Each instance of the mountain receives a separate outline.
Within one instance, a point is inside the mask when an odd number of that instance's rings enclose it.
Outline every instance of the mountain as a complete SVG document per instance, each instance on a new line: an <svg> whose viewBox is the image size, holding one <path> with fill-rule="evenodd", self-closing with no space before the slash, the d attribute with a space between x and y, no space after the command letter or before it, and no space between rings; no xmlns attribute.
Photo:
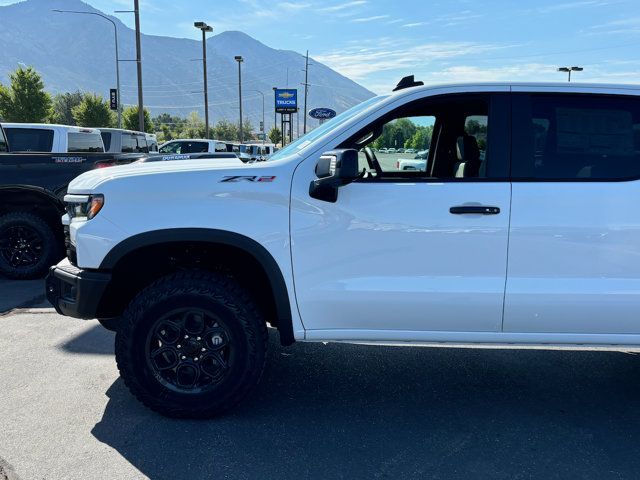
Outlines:
<svg viewBox="0 0 640 480"><path fill-rule="evenodd" d="M55 13L52 9L59 9L103 13L80 0L28 0L0 8L0 82L5 83L9 73L22 64L33 66L43 77L47 90L53 93L77 90L92 91L108 98L109 88L115 88L115 63L114 32L112 24L94 15ZM242 55L243 112L257 130L262 114L262 97L255 89L265 94L265 122L267 131L273 124L273 86L299 88L299 103L302 107L305 57L293 51L272 49L240 31L228 31L207 38L207 67L209 90L209 109L211 125L222 118L237 122L238 114L238 68L234 55ZM154 115L164 112L183 115L196 110L203 116L202 43L196 40L142 34L142 53L144 102ZM314 60L310 58L308 108L329 107L339 112L373 96L372 92ZM135 61L120 62L121 98L123 104L137 104L137 83ZM135 32L111 15L118 28L119 54L121 60L135 59ZM316 120L308 119L315 126Z"/></svg>

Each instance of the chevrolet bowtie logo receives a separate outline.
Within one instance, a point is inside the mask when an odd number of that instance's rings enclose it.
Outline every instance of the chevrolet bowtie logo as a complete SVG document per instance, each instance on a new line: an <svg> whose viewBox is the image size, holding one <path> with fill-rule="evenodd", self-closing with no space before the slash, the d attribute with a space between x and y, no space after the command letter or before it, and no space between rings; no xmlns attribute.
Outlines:
<svg viewBox="0 0 640 480"><path fill-rule="evenodd" d="M283 92L279 94L280 99L281 98L288 99L294 96L294 94L287 92Z"/></svg>

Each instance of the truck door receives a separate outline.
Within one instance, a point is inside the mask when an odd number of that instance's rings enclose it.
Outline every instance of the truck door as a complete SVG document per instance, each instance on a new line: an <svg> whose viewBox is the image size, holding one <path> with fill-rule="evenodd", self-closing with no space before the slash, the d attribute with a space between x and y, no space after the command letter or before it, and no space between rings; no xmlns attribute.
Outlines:
<svg viewBox="0 0 640 480"><path fill-rule="evenodd" d="M512 166L513 178L512 213L504 322L504 331L530 333L639 334L640 327L640 211L636 206L640 198L640 97L630 96L582 94L514 93L513 100L514 117Z"/></svg>
<svg viewBox="0 0 640 480"><path fill-rule="evenodd" d="M377 149L403 147L430 151L424 170L400 171L398 165L402 159L414 159L415 154L381 154L366 150L360 154L365 177L339 189L337 202L333 203L310 198L309 187L318 158L309 158L297 170L293 182L291 224L292 259L298 307L309 338L328 338L334 330L342 338L370 339L390 337L389 330L400 340L414 338L417 331L497 332L501 329L506 269L511 190L508 175L509 93L470 95L447 95L423 99L404 106L376 120L338 148L363 148L358 139L373 135L368 146Z"/></svg>

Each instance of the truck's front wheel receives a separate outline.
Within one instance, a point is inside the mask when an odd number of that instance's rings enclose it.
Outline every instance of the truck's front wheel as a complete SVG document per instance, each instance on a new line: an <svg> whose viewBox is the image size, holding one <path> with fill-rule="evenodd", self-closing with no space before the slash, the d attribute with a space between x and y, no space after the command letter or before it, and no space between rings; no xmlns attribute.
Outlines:
<svg viewBox="0 0 640 480"><path fill-rule="evenodd" d="M116 337L116 359L120 373L131 392L148 407L164 415L175 417L203 418L214 416L227 410L241 401L258 382L263 371L266 354L267 338L266 325L250 296L233 280L224 276L205 272L193 271L173 274L159 280L141 292L131 303L120 322Z"/></svg>

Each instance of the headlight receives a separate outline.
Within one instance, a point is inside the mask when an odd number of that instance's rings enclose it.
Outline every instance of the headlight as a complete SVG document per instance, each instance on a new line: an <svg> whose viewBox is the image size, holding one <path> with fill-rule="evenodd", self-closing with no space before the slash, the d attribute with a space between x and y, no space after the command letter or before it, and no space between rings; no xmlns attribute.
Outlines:
<svg viewBox="0 0 640 480"><path fill-rule="evenodd" d="M104 197L102 194L82 195L77 195L69 194L64 197L67 213L71 221L75 219L82 220L90 220L98 214L104 205Z"/></svg>

